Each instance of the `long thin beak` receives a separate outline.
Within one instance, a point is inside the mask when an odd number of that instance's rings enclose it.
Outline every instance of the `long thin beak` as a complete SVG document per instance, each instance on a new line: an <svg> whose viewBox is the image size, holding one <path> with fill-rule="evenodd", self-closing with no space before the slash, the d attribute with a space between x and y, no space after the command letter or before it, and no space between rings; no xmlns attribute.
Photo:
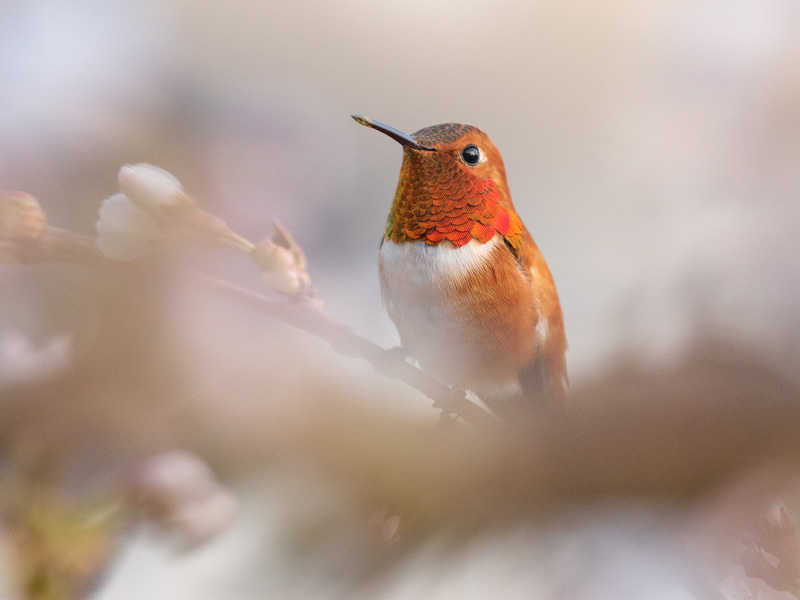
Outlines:
<svg viewBox="0 0 800 600"><path fill-rule="evenodd" d="M375 121L368 117L360 115L351 115L356 122L364 126L380 131L398 142L402 145L416 150L429 151L433 151L434 148L419 144L413 137L389 126L379 122Z"/></svg>

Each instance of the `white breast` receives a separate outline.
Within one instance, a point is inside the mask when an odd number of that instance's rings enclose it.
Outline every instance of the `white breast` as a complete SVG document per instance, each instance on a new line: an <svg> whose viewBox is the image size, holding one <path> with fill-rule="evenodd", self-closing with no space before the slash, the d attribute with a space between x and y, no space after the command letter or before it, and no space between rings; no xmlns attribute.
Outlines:
<svg viewBox="0 0 800 600"><path fill-rule="evenodd" d="M483 267L494 249L502 238L498 235L487 243L482 243L475 239L458 248L448 242L432 245L416 241L397 243L385 240L381 247L379 258L382 291L387 309L394 321L394 311L407 309L415 311L440 311L444 302L443 293L444 289L458 283L472 271Z"/></svg>
<svg viewBox="0 0 800 600"><path fill-rule="evenodd" d="M391 272L392 278L414 287L436 284L444 280L458 280L464 277L474 269L479 268L488 260L493 250L502 238L498 235L487 243L482 243L475 239L470 240L466 245L456 248L452 243L444 242L437 245L429 245L423 242L410 242L396 243L386 240L381 247L379 260L382 271Z"/></svg>
<svg viewBox="0 0 800 600"><path fill-rule="evenodd" d="M446 355L443 349L458 347L462 329L468 326L467 315L456 313L451 300L452 289L474 270L488 268L487 262L498 243L503 243L500 235L485 243L472 239L468 244L457 248L448 242L433 246L420 242L393 243L387 239L382 245L379 258L382 297L388 313L400 335L402 345L426 367L450 384L463 379L462 366L463 360L454 354Z"/></svg>

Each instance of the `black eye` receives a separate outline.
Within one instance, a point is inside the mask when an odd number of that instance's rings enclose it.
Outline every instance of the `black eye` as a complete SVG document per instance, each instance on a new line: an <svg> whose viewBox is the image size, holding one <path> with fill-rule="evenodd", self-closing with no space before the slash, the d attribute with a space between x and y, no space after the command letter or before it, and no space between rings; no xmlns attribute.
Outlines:
<svg viewBox="0 0 800 600"><path fill-rule="evenodd" d="M471 166L475 165L479 162L481 154L477 146L471 144L467 146L462 150L461 155L464 162Z"/></svg>

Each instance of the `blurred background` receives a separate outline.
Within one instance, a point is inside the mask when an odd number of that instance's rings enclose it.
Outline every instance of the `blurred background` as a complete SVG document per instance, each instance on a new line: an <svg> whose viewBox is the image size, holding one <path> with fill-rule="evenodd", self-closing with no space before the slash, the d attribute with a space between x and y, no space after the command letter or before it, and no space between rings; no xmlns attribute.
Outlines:
<svg viewBox="0 0 800 600"><path fill-rule="evenodd" d="M548 260L560 293L569 341L568 366L573 388L592 381L623 361L659 370L684 361L687 348L708 340L744 346L783 376L800 383L800 4L793 0L680 0L531 2L518 0L289 2L180 0L42 1L5 0L0 7L0 188L25 190L39 199L51 225L93 236L100 201L118 191L116 175L122 164L147 162L171 171L200 203L252 241L267 236L274 218L286 225L307 254L311 279L329 314L385 347L399 343L380 302L376 252L400 169L401 150L387 138L355 125L349 114L365 114L407 132L445 121L467 122L487 131L503 154L515 205ZM242 516L230 535L188 555L169 553L148 538L129 543L97 598L190 598L337 597L336 564L305 583L308 555L285 545L299 536L288 524L337 512L332 499L318 494L303 457L260 464L245 439L269 443L287 421L300 420L322 390L399 416L436 420L429 401L401 382L384 378L360 361L338 356L322 341L198 293L182 282L135 275L121 288L80 267L48 264L31 267L0 265L0 376L19 380L19 354L38 357L44 373L77 365L62 403L44 399L34 407L0 406L17 418L3 429L4 465L21 455L52 455L46 447L57 439L70 486L103 480L141 455L184 446L203 454L240 497ZM258 290L261 283L250 262L221 251L190 257L191 266ZM598 523L585 515L557 540L565 561L576 560L570 545L582 534L600 555L608 540ZM448 597L453 588L398 586L387 597ZM625 537L623 555L642 557Z"/></svg>

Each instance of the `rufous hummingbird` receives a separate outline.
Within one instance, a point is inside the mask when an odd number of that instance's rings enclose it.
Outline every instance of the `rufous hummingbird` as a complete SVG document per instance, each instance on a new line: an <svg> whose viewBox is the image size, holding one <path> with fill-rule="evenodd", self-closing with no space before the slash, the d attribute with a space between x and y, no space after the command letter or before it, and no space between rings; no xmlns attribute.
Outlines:
<svg viewBox="0 0 800 600"><path fill-rule="evenodd" d="M561 403L567 381L565 354L567 348L562 311L552 275L539 249L515 210L507 184L504 165L500 153L483 131L471 125L448 123L427 127L409 135L364 116L352 115L356 122L384 133L401 144L404 152L399 181L380 248L379 271L383 303L399 334L402 347L418 361L422 369L446 383L471 390L499 416L512 419L529 414L535 409Z"/></svg>

